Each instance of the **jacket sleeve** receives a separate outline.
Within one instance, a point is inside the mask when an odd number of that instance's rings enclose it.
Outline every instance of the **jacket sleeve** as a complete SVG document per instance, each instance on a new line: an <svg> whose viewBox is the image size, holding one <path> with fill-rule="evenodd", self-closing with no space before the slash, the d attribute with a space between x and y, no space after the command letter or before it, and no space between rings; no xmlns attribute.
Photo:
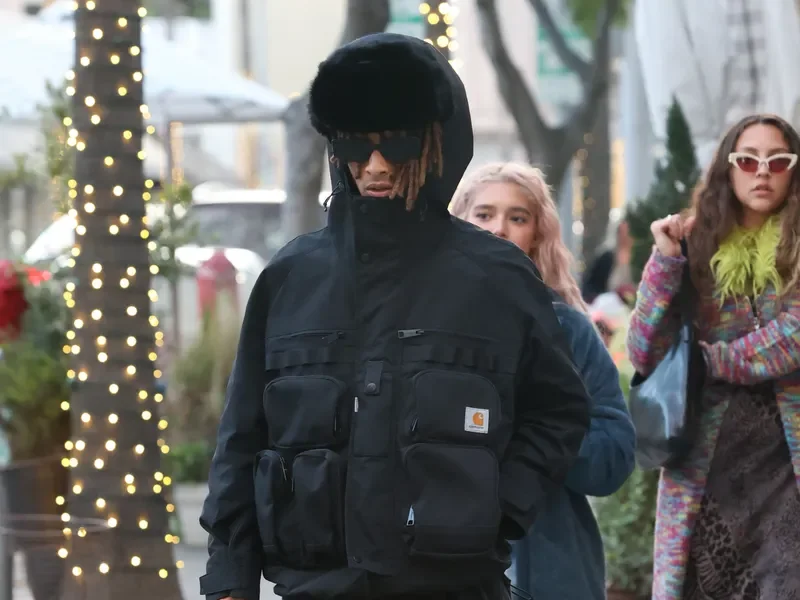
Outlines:
<svg viewBox="0 0 800 600"><path fill-rule="evenodd" d="M670 304L680 288L685 258L665 256L655 249L645 267L639 288L635 307L631 317L627 342L629 357L634 368L642 375L647 375L656 367L666 354L673 342L680 326L679 315L671 313Z"/></svg>
<svg viewBox="0 0 800 600"><path fill-rule="evenodd" d="M710 376L714 378L738 384L752 384L782 377L800 369L800 300L796 299L788 304L787 309L765 325L729 343L719 342L706 346L705 354Z"/></svg>
<svg viewBox="0 0 800 600"><path fill-rule="evenodd" d="M530 528L554 485L562 485L570 468L577 457L589 425L589 399L580 376L572 361L567 344L551 304L551 297L544 285L540 284L536 297L528 300L535 305L535 318L526 357L522 360L515 405L515 430L501 465L500 496L504 517L500 533L508 540L521 539Z"/></svg>
<svg viewBox="0 0 800 600"><path fill-rule="evenodd" d="M267 443L267 427L262 408L262 395L265 383L265 335L268 299L264 272L256 283L249 299L242 325L238 348L228 385L225 404L218 431L217 444L209 475L209 493L205 501L200 519L201 526L209 533L209 557L205 575L200 578L201 593L211 600L229 595L240 600L259 600L262 560L262 553L255 512L253 474L255 456Z"/></svg>
<svg viewBox="0 0 800 600"><path fill-rule="evenodd" d="M581 374L591 400L590 416L591 420L589 431L583 442L578 459L570 470L566 480L566 486L576 493L592 496L607 496L617 491L631 474L635 465L635 432L619 382L619 373L604 344L587 317L574 309L563 311L557 306L556 311L569 338L575 363Z"/></svg>

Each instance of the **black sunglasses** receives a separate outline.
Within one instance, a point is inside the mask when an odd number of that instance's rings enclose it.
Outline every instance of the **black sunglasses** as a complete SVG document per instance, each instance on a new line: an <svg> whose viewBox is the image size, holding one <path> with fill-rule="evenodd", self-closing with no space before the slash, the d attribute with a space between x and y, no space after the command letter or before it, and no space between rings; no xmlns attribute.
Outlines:
<svg viewBox="0 0 800 600"><path fill-rule="evenodd" d="M401 163L420 158L422 145L421 138L414 136L385 137L377 144L366 138L338 138L331 141L332 155L341 161L362 163L367 162L374 151L379 151L386 160L393 163Z"/></svg>

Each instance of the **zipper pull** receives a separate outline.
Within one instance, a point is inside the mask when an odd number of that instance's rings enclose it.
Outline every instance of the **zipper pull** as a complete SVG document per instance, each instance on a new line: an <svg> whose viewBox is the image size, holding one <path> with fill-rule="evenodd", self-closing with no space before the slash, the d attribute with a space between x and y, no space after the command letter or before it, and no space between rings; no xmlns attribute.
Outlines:
<svg viewBox="0 0 800 600"><path fill-rule="evenodd" d="M413 506L411 506L408 513L406 525L407 526L409 527L414 526L415 522L415 518Z"/></svg>
<svg viewBox="0 0 800 600"><path fill-rule="evenodd" d="M323 342L327 343L331 343L340 339L344 336L344 332L340 331L336 331L327 335L323 337Z"/></svg>
<svg viewBox="0 0 800 600"><path fill-rule="evenodd" d="M359 407L359 399L356 395L356 397L354 397L354 413L358 413Z"/></svg>
<svg viewBox="0 0 800 600"><path fill-rule="evenodd" d="M421 336L426 332L422 329L406 329L402 330L398 330L397 335L399 339L403 339Z"/></svg>

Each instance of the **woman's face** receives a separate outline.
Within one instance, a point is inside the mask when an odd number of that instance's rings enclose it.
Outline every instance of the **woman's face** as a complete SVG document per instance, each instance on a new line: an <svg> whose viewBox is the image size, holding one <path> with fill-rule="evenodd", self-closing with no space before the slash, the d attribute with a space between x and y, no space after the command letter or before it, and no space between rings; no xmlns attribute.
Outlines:
<svg viewBox="0 0 800 600"><path fill-rule="evenodd" d="M793 169L785 168L787 162L783 158L768 163L762 162L756 166L755 158L764 161L778 154L789 154L791 151L781 131L772 125L754 124L743 131L735 146L736 163L731 166L730 171L731 182L736 196L743 206L742 226L749 228L759 228L769 217L780 209L787 196L792 177Z"/></svg>
<svg viewBox="0 0 800 600"><path fill-rule="evenodd" d="M475 193L466 220L471 223L489 231L500 237L513 243L530 256L535 244L535 223L531 207L531 203L516 184L508 183L490 183L482 185Z"/></svg>

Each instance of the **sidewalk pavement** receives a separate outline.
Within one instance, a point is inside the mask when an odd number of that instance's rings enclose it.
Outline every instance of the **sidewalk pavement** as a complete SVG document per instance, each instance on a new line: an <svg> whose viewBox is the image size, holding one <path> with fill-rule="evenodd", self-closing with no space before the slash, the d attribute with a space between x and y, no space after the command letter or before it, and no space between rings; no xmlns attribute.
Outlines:
<svg viewBox="0 0 800 600"><path fill-rule="evenodd" d="M200 600L198 579L205 571L207 552L205 548L180 545L175 547L175 561L181 560L184 562L184 567L178 570L184 600ZM13 600L33 600L25 582L24 574L21 568L22 562L17 559L14 578L15 582ZM261 595L261 600L275 600L279 598L272 593L273 584L262 580Z"/></svg>

